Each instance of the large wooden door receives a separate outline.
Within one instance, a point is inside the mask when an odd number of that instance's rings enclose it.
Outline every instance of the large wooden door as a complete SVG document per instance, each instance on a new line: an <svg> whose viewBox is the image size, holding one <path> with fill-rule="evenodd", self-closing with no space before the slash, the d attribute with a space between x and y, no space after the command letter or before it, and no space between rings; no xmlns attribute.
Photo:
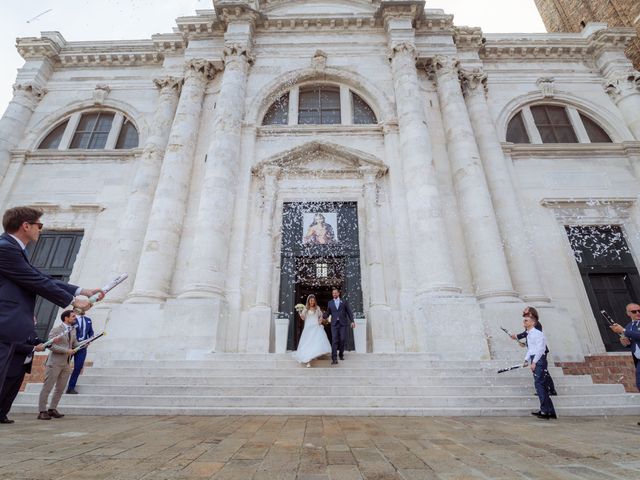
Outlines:
<svg viewBox="0 0 640 480"><path fill-rule="evenodd" d="M622 351L626 349L619 343L619 336L611 331L608 324L601 314L600 310L606 310L616 322L624 326L630 321L625 312L625 306L629 303L640 301L640 277L620 226L604 226L574 226L566 227L570 242L572 246L586 292L603 342L607 351Z"/></svg>
<svg viewBox="0 0 640 480"><path fill-rule="evenodd" d="M27 253L32 264L46 274L58 280L68 281L71 274L76 257L79 250L83 235L83 231L43 231L37 243L27 246ZM40 338L45 338L55 322L58 306L38 296L35 311L37 325L36 330Z"/></svg>

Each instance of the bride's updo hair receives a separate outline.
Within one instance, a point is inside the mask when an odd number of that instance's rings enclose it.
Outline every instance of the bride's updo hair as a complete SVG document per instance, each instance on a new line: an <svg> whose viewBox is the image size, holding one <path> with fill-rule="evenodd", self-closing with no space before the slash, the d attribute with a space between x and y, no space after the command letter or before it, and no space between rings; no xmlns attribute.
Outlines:
<svg viewBox="0 0 640 480"><path fill-rule="evenodd" d="M315 302L315 306L313 307L317 309L318 307L317 301L315 295L311 294L307 296L306 305L305 307L307 311L310 309L310 301L312 298Z"/></svg>

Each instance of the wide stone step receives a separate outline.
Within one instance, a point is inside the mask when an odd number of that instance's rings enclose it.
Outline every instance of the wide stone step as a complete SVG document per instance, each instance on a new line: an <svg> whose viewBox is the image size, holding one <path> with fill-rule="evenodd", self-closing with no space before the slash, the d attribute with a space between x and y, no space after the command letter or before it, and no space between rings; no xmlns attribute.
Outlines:
<svg viewBox="0 0 640 480"><path fill-rule="evenodd" d="M498 374L496 369L464 368L427 368L397 369L360 367L355 367L340 365L339 367L329 368L307 368L300 366L277 368L243 368L221 369L183 368L162 368L140 367L135 366L111 368L98 366L90 368L93 375L101 375L116 371L123 376L168 376L166 375L195 377L204 376L275 376L328 377L351 376L378 377L403 377L426 376L434 377L457 376L483 376L492 377L508 375L513 376L525 376L531 379L531 371L527 369L520 369L509 372ZM549 368L550 373L555 377L563 376L562 368Z"/></svg>
<svg viewBox="0 0 640 480"><path fill-rule="evenodd" d="M162 396L243 396L339 396L345 393L345 387L336 385L316 386L281 385L269 386L244 385L240 386L226 385L217 386L167 385L121 385L117 384L97 385L83 383L76 388L83 395L139 395ZM536 394L532 384L510 386L405 386L350 386L347 391L353 396L492 396L498 397L524 395L532 396ZM623 394L625 388L621 385L578 385L574 386L556 386L559 395ZM25 393L39 393L42 384L28 384Z"/></svg>
<svg viewBox="0 0 640 480"><path fill-rule="evenodd" d="M218 376L216 372L210 372L206 375L195 376L157 375L141 375L123 376L112 370L102 374L97 374L90 368L80 378L79 385L141 385L212 386L229 385L242 386L246 385L267 386L275 385L294 386L310 386L333 385L346 387L357 386L400 386L404 385L429 386L462 386L521 385L532 386L533 382L530 374L525 376L519 375L514 375L510 372L494 377L476 376L443 376L435 377L415 375L410 377L398 376L377 377L367 376L289 376L285 375L261 376L230 376L226 375ZM556 385L592 385L592 378L586 375L556 377Z"/></svg>
<svg viewBox="0 0 640 480"><path fill-rule="evenodd" d="M347 396L343 395L329 396L206 396L126 395L65 395L60 405L113 406L146 406L169 407L173 406L186 407L224 407L228 406L254 408L268 407L293 408L301 407L314 408L322 408L326 406L341 406L345 408L453 408L496 408L503 407L516 408L524 406L534 409L539 405L537 397L525 393L521 395L496 397L475 395L459 396ZM611 395L571 395L554 397L553 402L560 407L585 406L635 406L636 413L640 414L640 395L626 394ZM16 404L37 405L38 393L21 393Z"/></svg>

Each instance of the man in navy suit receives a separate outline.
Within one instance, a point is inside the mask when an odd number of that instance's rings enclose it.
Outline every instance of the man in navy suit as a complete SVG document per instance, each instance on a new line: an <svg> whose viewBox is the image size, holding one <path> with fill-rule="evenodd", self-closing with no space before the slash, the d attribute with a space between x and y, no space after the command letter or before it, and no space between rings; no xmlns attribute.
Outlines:
<svg viewBox="0 0 640 480"><path fill-rule="evenodd" d="M73 356L74 364L74 368L69 380L66 393L69 394L75 394L79 393L75 389L79 375L80 375L87 355L87 346L77 351ZM94 336L94 331L93 331L91 318L79 314L76 319L77 328L76 333L78 342L86 340Z"/></svg>
<svg viewBox="0 0 640 480"><path fill-rule="evenodd" d="M75 307L84 310L90 309L91 304L87 299L73 298L78 295L90 296L101 291L98 289L85 289L57 280L45 275L30 264L25 252L26 245L37 240L44 225L39 221L44 212L30 207L15 207L5 211L3 218L4 233L0 236L0 388L2 388L16 344L24 342L33 331L33 324L36 296L39 295L61 307L65 307L71 304Z"/></svg>
<svg viewBox="0 0 640 480"><path fill-rule="evenodd" d="M44 351L43 344L34 331L25 342L17 344L14 349L14 353L11 361L9 364L7 375L3 386L0 392L0 424L10 424L15 422L7 418L7 416L15 399L18 394L24 378L27 373L31 373L34 351Z"/></svg>
<svg viewBox="0 0 640 480"><path fill-rule="evenodd" d="M338 364L338 350L340 360L344 360L344 348L348 327L355 328L355 324L353 320L353 314L347 302L343 301L340 297L340 290L335 287L332 291L333 299L329 301L327 309L322 316L326 319L331 314L332 352L332 365Z"/></svg>
<svg viewBox="0 0 640 480"><path fill-rule="evenodd" d="M639 391L640 389L640 305L635 303L631 303L626 306L626 314L630 317L631 321L625 328L618 324L615 324L610 327L616 334L624 334L624 338L620 340L623 345L631 349L632 356L636 370L636 385Z"/></svg>

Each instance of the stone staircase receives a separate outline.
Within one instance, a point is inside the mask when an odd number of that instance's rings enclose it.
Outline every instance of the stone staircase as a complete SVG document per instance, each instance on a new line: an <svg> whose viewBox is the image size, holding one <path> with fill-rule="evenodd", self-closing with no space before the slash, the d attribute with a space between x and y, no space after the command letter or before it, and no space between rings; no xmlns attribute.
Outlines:
<svg viewBox="0 0 640 480"><path fill-rule="evenodd" d="M78 384L79 395L64 395L59 408L63 413L97 415L349 415L452 416L523 416L538 407L530 371L524 368L497 375L497 369L510 365L504 361L441 361L427 354L346 354L346 361L332 367L329 359L316 360L311 369L297 363L287 354L208 354L197 360L171 359L145 360L128 360L105 357L95 359L94 366L86 369ZM640 394L626 394L622 385L593 384L590 375L564 376L561 368L551 368L559 396L552 398L559 415L640 415ZM36 412L38 394L42 384L27 384L14 403L13 412Z"/></svg>

